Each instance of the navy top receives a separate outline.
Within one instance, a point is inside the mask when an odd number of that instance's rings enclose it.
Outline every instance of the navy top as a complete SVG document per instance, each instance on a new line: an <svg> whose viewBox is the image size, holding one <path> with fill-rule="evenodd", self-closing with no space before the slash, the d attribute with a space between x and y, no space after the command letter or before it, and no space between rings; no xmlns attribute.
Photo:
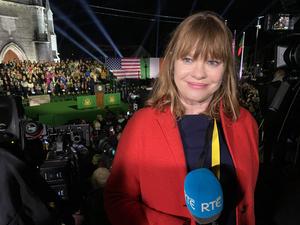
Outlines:
<svg viewBox="0 0 300 225"><path fill-rule="evenodd" d="M211 146L213 126L213 120L209 117L205 115L184 115L178 122L181 137L184 149L188 171L203 167L207 168L211 167ZM222 186L224 199L224 207L221 215L218 221L218 225L236 225L235 214L235 208L237 204L238 189L237 186L235 168L225 140L222 128L220 123L217 122L220 146L220 182Z"/></svg>

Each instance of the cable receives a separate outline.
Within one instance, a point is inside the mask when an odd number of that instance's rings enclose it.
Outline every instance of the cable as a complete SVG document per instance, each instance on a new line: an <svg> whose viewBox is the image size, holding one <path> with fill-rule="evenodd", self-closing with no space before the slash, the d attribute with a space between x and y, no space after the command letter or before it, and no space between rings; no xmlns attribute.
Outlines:
<svg viewBox="0 0 300 225"><path fill-rule="evenodd" d="M177 17L164 15L152 14L138 12L134 11L124 10L113 8L98 6L94 5L90 5L91 8L96 8L108 10L119 12L128 13L139 15L155 17L159 17L160 19L160 17L164 18L173 19L183 20L185 18L181 17Z"/></svg>

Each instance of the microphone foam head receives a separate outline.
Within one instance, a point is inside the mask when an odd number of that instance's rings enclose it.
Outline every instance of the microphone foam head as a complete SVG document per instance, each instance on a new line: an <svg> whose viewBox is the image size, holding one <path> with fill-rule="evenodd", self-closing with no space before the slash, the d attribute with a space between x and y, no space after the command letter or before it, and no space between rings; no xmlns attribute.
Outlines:
<svg viewBox="0 0 300 225"><path fill-rule="evenodd" d="M223 209L223 194L222 190L221 185L217 178L212 171L206 168L201 168L192 171L188 173L185 179L184 185L185 199L187 207L190 212L196 221L201 224L205 224L210 223L218 219Z"/></svg>

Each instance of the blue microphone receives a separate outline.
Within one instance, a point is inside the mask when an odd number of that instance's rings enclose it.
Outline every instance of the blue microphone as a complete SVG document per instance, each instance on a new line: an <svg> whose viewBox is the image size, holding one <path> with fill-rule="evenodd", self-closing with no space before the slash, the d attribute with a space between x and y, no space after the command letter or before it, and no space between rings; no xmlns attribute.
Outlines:
<svg viewBox="0 0 300 225"><path fill-rule="evenodd" d="M206 168L201 168L192 171L188 173L185 179L184 185L185 199L188 210L196 221L201 224L205 224L210 223L216 221L219 217L223 209L223 192L219 181L212 171Z"/></svg>

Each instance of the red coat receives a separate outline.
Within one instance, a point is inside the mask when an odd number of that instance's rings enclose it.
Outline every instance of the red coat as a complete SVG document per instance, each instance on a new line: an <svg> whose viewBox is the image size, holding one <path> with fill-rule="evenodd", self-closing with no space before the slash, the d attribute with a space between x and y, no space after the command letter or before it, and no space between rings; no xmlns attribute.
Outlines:
<svg viewBox="0 0 300 225"><path fill-rule="evenodd" d="M105 190L105 205L106 211L110 220L113 225L182 225L186 219L191 217L185 205L184 188L184 180L187 173L186 161L178 127L176 121L172 115L170 109L166 109L165 112L159 112L151 108L144 108L135 113L127 125L122 134L112 168L111 174L108 180ZM254 193L258 172L259 161L258 154L258 131L256 122L248 111L241 109L239 119L234 122L221 112L221 121L224 132L227 145L231 154L236 171L237 177L242 193L243 197L236 208L236 217L237 225L255 225L254 206Z"/></svg>

